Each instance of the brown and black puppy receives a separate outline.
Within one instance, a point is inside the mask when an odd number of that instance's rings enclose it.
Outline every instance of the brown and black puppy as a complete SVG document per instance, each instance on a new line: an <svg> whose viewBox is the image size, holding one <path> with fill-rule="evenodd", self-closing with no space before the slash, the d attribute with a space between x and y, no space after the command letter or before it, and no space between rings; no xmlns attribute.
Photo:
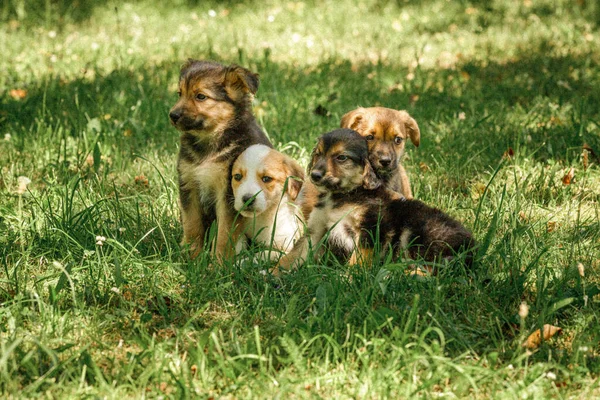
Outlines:
<svg viewBox="0 0 600 400"><path fill-rule="evenodd" d="M420 131L417 123L407 112L381 107L371 107L369 108L359 108L345 114L341 121L341 128L348 128L356 131L368 140L369 159L377 174L383 181L384 185L388 188L402 194L408 199L413 199L410 181L401 161L404 151L406 141L408 137L417 148L420 143Z"/></svg>
<svg viewBox="0 0 600 400"><path fill-rule="evenodd" d="M374 254L384 256L391 251L394 258L405 256L433 261L439 258L451 257L466 250L466 262L470 265L475 242L470 232L458 222L441 211L416 200L407 200L397 193L384 187L368 160L369 154L366 140L358 133L349 129L337 129L322 136L314 150L309 168L309 177L322 194L308 220L308 229L313 250L324 244L337 256L352 264L363 262L372 262ZM278 268L288 268L307 258L308 244L306 238L280 261ZM325 243L321 243L324 237L328 237Z"/></svg>
<svg viewBox="0 0 600 400"><path fill-rule="evenodd" d="M259 86L258 75L237 65L226 66L215 62L194 60L190 59L181 69L178 94L179 99L169 112L170 121L181 133L181 143L177 167L179 176L179 199L184 236L183 242L191 245L191 254L193 258L202 250L206 232L216 218L218 230L214 250L218 257L227 257L233 253L233 244L229 240L229 235L234 219L233 198L229 178L233 162L245 149L254 144L262 144L273 147L255 120L251 108L251 102Z"/></svg>

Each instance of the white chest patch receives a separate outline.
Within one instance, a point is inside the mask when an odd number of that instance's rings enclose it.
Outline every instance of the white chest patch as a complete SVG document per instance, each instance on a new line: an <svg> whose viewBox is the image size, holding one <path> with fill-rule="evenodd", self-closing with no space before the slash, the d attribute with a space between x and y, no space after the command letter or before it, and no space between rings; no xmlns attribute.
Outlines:
<svg viewBox="0 0 600 400"><path fill-rule="evenodd" d="M342 249L347 252L352 252L356 245L357 238L351 233L356 231L355 230L356 223L355 206L346 206L330 211L327 220L327 228L330 232L328 241L331 245Z"/></svg>

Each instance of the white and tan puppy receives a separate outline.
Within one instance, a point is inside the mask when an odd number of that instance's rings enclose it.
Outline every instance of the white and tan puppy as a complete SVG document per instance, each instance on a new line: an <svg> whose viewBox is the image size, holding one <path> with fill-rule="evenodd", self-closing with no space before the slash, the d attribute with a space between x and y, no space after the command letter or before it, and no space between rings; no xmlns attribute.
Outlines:
<svg viewBox="0 0 600 400"><path fill-rule="evenodd" d="M304 220L300 206L295 203L300 193L304 176L304 171L296 161L285 155L264 145L257 144L249 147L237 158L232 167L231 182L235 201L234 208L239 213L238 220L241 229L236 230L244 235L239 238L232 238L238 245L236 249L240 250L240 244L245 242L246 237L278 251L269 253L269 258L278 256L290 250L293 246L296 240L302 236L304 227Z"/></svg>

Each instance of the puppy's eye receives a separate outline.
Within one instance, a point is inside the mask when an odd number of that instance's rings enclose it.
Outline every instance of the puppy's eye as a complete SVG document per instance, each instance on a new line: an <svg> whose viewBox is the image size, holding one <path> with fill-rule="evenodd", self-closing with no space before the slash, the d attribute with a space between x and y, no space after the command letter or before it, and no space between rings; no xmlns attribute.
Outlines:
<svg viewBox="0 0 600 400"><path fill-rule="evenodd" d="M394 138L394 143L397 145L401 144L403 140L404 139L398 136Z"/></svg>
<svg viewBox="0 0 600 400"><path fill-rule="evenodd" d="M273 179L273 178L268 176L264 176L263 175L262 180L264 183L268 183L272 181Z"/></svg>
<svg viewBox="0 0 600 400"><path fill-rule="evenodd" d="M207 100L207 96L203 95L205 94L199 93L196 96L196 100L201 101L205 100L206 98Z"/></svg>
<svg viewBox="0 0 600 400"><path fill-rule="evenodd" d="M349 158L345 155L341 154L336 157L336 160L339 162L344 162Z"/></svg>
<svg viewBox="0 0 600 400"><path fill-rule="evenodd" d="M367 137L366 135L366 140L369 141L373 140L374 138L374 136L372 135L368 135Z"/></svg>
<svg viewBox="0 0 600 400"><path fill-rule="evenodd" d="M242 175L238 173L233 175L233 179L237 181L241 181L242 177Z"/></svg>

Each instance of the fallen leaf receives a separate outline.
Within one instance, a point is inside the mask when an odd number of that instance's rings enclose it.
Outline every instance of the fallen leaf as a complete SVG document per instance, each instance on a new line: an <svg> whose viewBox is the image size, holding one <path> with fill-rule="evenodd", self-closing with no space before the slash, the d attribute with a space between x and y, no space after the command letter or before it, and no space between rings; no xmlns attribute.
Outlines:
<svg viewBox="0 0 600 400"><path fill-rule="evenodd" d="M133 134L131 129L127 129L123 132L123 136L127 137L131 137L132 135Z"/></svg>
<svg viewBox="0 0 600 400"><path fill-rule="evenodd" d="M9 92L9 94L13 99L18 100L25 98L27 95L27 91L23 89L11 89Z"/></svg>
<svg viewBox="0 0 600 400"><path fill-rule="evenodd" d="M419 99L419 95L414 94L410 96L409 100L411 104L412 104L416 103Z"/></svg>
<svg viewBox="0 0 600 400"><path fill-rule="evenodd" d="M584 149L582 153L582 162L584 170L584 171L587 170L587 169L589 165L589 158L588 154L589 154L588 150L586 150Z"/></svg>
<svg viewBox="0 0 600 400"><path fill-rule="evenodd" d="M420 162L419 164L419 168L420 168L422 172L428 172L430 171L430 167L425 163L424 162Z"/></svg>
<svg viewBox="0 0 600 400"><path fill-rule="evenodd" d="M134 180L136 185L147 187L149 186L149 183L148 178L147 178L142 174L143 175L135 176Z"/></svg>
<svg viewBox="0 0 600 400"><path fill-rule="evenodd" d="M562 179L562 183L565 185L570 185L574 176L574 168L570 168L568 172L564 175Z"/></svg>
<svg viewBox="0 0 600 400"><path fill-rule="evenodd" d="M512 159L514 155L514 150L510 147L504 152L503 157L503 158L508 159Z"/></svg>
<svg viewBox="0 0 600 400"><path fill-rule="evenodd" d="M549 233L555 231L558 225L556 221L548 221L547 226L547 232Z"/></svg>
<svg viewBox="0 0 600 400"><path fill-rule="evenodd" d="M540 328L532 333L521 346L529 349L534 349L538 348L541 343L542 339L542 334ZM543 338L545 342L557 334L559 334L562 332L562 328L548 324L543 325Z"/></svg>
<svg viewBox="0 0 600 400"><path fill-rule="evenodd" d="M528 222L529 219L524 211L520 211L519 213L519 217L522 221L527 222Z"/></svg>

